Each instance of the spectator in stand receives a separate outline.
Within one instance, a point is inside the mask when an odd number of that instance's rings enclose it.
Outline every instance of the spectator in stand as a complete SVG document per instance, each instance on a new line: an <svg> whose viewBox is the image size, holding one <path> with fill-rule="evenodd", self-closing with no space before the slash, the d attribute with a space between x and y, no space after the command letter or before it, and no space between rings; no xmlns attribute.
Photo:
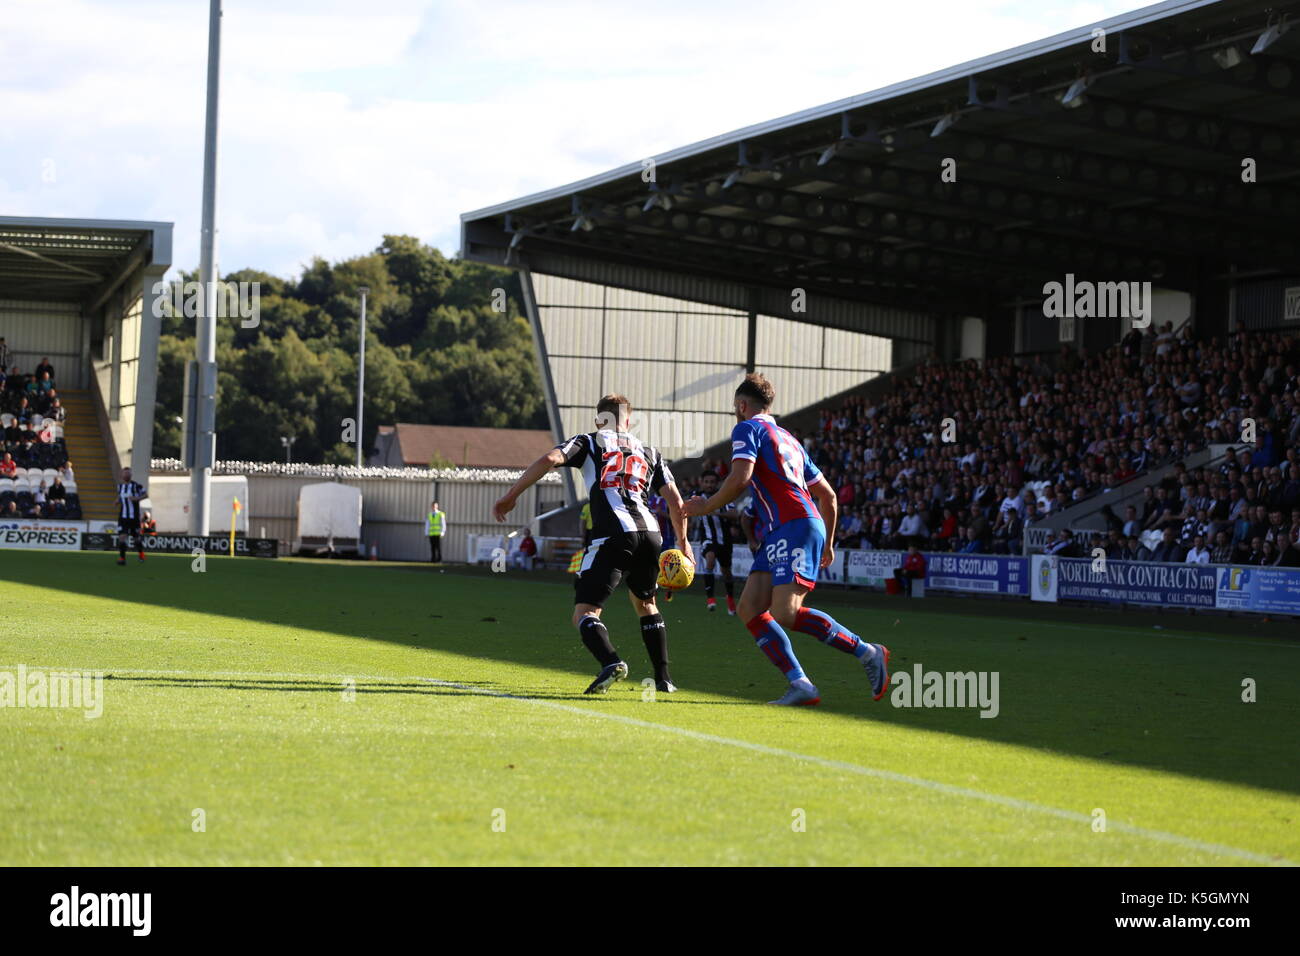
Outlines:
<svg viewBox="0 0 1300 956"><path fill-rule="evenodd" d="M47 494L51 514L60 515L66 511L66 500L67 496L66 489L61 479L57 476L51 480Z"/></svg>
<svg viewBox="0 0 1300 956"><path fill-rule="evenodd" d="M1136 506L1126 506L1125 513L1125 520L1122 526L1122 532L1125 537L1137 536L1142 531L1142 525L1137 516Z"/></svg>
<svg viewBox="0 0 1300 956"><path fill-rule="evenodd" d="M1127 540L1123 552L1123 559L1131 561L1147 561L1151 559L1151 552L1143 546L1137 536L1130 536Z"/></svg>
<svg viewBox="0 0 1300 956"><path fill-rule="evenodd" d="M1044 550L1046 554L1055 555L1061 557L1077 557L1071 532L1067 529L1061 529L1058 533L1056 540L1052 541Z"/></svg>
<svg viewBox="0 0 1300 956"><path fill-rule="evenodd" d="M899 525L899 535L910 547L916 545L928 532L923 519L912 504L908 504L905 515Z"/></svg>
<svg viewBox="0 0 1300 956"><path fill-rule="evenodd" d="M1182 563L1186 551L1178 543L1175 530L1172 526L1166 526L1164 530L1162 540L1152 551L1152 560L1156 562L1171 563Z"/></svg>
<svg viewBox="0 0 1300 956"><path fill-rule="evenodd" d="M1022 544L1024 523L1020 516L1019 510L1015 508L1008 508L1000 513L996 524L993 529L993 552L999 554L1018 553Z"/></svg>
<svg viewBox="0 0 1300 956"><path fill-rule="evenodd" d="M983 553L983 545L974 527L967 527L965 530L966 539L964 544L958 549L958 553L967 554L976 554Z"/></svg>
<svg viewBox="0 0 1300 956"><path fill-rule="evenodd" d="M16 501L11 499L3 509L2 516L7 519L17 519L23 517L17 506Z"/></svg>
<svg viewBox="0 0 1300 956"><path fill-rule="evenodd" d="M532 570L537 553L537 544L530 531L526 527L523 531L524 536L514 556L517 566L527 570Z"/></svg>
<svg viewBox="0 0 1300 956"><path fill-rule="evenodd" d="M1219 530L1214 537L1214 546L1211 551L1210 562L1214 564L1228 564L1233 562L1234 554L1234 548L1227 533Z"/></svg>
<svg viewBox="0 0 1300 956"><path fill-rule="evenodd" d="M1263 547L1264 543L1262 537L1256 537L1248 543L1243 543L1235 550L1233 563L1251 565L1257 565L1262 563Z"/></svg>
<svg viewBox="0 0 1300 956"><path fill-rule="evenodd" d="M48 356L44 356L34 371L36 380L48 379L53 383L54 375L54 367L50 364Z"/></svg>
<svg viewBox="0 0 1300 956"><path fill-rule="evenodd" d="M9 452L5 452L2 460L0 460L0 477L13 479L16 475L18 466Z"/></svg>
<svg viewBox="0 0 1300 956"><path fill-rule="evenodd" d="M1209 550L1205 546L1205 539L1201 534L1194 535L1192 547L1188 550L1184 559L1184 563L1193 564L1209 564L1211 555Z"/></svg>
<svg viewBox="0 0 1300 956"><path fill-rule="evenodd" d="M915 544L909 544L901 566L894 569L894 577L899 583L901 593L910 595L912 591L912 581L925 578L927 564L926 559Z"/></svg>
<svg viewBox="0 0 1300 956"><path fill-rule="evenodd" d="M957 541L957 519L952 507L944 506L942 510L943 518L938 530L932 535L931 546L937 551L948 551L953 550L953 546Z"/></svg>
<svg viewBox="0 0 1300 956"><path fill-rule="evenodd" d="M1289 540L1286 547L1282 552L1277 562L1278 566L1291 567L1300 567L1300 524L1292 524Z"/></svg>

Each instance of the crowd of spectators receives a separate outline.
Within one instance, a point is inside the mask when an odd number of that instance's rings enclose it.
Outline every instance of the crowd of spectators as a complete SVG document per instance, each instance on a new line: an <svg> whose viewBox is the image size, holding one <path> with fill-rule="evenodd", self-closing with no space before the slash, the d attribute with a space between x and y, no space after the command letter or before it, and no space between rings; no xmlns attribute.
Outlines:
<svg viewBox="0 0 1300 956"><path fill-rule="evenodd" d="M46 357L29 373L9 364L9 349L4 339L0 337L0 434L3 449L0 453L0 519L33 518L79 518L81 513L73 471L67 456L63 433L66 412L57 391L54 368Z"/></svg>
<svg viewBox="0 0 1300 956"><path fill-rule="evenodd" d="M849 397L838 409L824 409L814 430L795 433L837 493L841 516L834 536L838 547L1020 554L1024 529L1079 502L1171 464L1173 474L1145 492L1143 507L1123 516L1109 515L1110 531L1084 543L1058 534L1047 550L1073 556L1090 556L1100 546L1111 558L1300 565L1300 339L1276 333L1249 333L1240 323L1229 337L1196 338L1188 322L1176 333L1170 323L1148 331L1132 330L1118 345L1089 356L1064 347L1055 362L1012 358L924 364L877 398ZM1232 443L1243 449L1211 467L1188 472L1181 462L1209 445ZM727 464L713 461L705 467L725 476Z"/></svg>

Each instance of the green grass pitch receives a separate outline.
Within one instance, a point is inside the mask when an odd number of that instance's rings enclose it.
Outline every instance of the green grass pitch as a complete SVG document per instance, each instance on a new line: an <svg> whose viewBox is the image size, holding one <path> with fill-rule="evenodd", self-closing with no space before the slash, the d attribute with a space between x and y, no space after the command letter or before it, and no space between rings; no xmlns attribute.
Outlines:
<svg viewBox="0 0 1300 956"><path fill-rule="evenodd" d="M1300 717L1300 644L1277 633L1157 630L1124 617L1057 608L1044 618L1012 603L953 611L953 603L816 593L812 601L867 637L893 647L895 669L998 672L1001 712L989 720L970 708L906 709L872 701L856 661L797 633L791 639L824 698L822 707L794 710L761 706L785 687L737 619L705 612L698 584L664 607L679 694L646 699L646 656L624 594L614 597L605 618L632 674L606 697L582 696L595 666L569 626L572 587L555 575L497 574L414 565L209 558L205 573L193 573L190 558L159 556L118 568L113 554L0 552L5 612L0 668L88 669L105 673L102 717L56 708L0 708L0 865L738 864L1255 865L1300 861L1300 771L1294 740ZM1242 702L1244 678L1257 681L1257 702Z"/></svg>

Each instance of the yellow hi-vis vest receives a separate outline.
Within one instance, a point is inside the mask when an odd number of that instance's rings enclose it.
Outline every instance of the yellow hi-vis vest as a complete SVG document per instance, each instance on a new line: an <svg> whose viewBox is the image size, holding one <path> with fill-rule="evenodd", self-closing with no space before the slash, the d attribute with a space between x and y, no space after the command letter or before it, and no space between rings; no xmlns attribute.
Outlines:
<svg viewBox="0 0 1300 956"><path fill-rule="evenodd" d="M427 536L442 536L444 532L444 526L445 512L440 511L428 513L427 526Z"/></svg>

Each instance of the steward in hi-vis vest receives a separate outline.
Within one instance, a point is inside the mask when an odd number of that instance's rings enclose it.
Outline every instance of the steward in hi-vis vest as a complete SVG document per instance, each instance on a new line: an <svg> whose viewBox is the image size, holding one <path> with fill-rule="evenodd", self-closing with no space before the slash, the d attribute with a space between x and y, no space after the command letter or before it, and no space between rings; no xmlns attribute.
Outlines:
<svg viewBox="0 0 1300 956"><path fill-rule="evenodd" d="M439 507L439 503L435 501L431 503L431 509L427 516L427 534L430 545L430 562L437 563L442 562L441 547L441 539L445 532L446 526L446 514Z"/></svg>

